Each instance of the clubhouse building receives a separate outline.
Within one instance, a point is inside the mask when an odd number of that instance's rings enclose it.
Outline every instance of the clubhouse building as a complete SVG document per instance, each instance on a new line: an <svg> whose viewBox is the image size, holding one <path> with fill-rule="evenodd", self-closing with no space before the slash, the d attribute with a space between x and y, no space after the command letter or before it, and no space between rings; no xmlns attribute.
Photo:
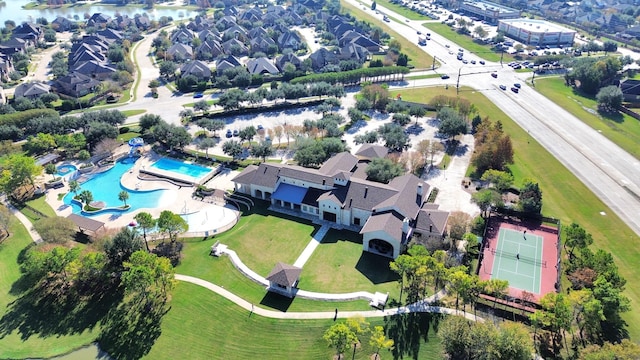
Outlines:
<svg viewBox="0 0 640 360"><path fill-rule="evenodd" d="M320 168L316 169L284 164L270 163L249 166L233 179L236 192L248 195L260 199L270 201L272 210L285 212L299 217L330 223L335 227L359 232L363 238L363 250L396 259L412 238L420 242L430 238L444 239L449 213L438 209L436 204L426 202L431 189L427 183L412 174L407 174L394 178L387 184L367 180L365 169L373 158L385 157L389 151L385 147L371 144L364 144L355 155L348 152L339 153L327 160Z"/></svg>
<svg viewBox="0 0 640 360"><path fill-rule="evenodd" d="M547 45L554 46L563 45L572 46L576 33L577 32L559 25L542 20L519 18L521 19L507 19L498 21L498 31L503 32L506 36L521 42L526 45Z"/></svg>

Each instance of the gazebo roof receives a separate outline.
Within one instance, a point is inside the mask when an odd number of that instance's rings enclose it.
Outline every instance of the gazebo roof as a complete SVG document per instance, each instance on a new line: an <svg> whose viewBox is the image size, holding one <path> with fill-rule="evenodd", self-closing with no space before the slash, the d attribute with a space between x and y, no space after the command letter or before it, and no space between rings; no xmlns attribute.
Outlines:
<svg viewBox="0 0 640 360"><path fill-rule="evenodd" d="M296 281L298 280L302 270L301 268L291 265L286 264L279 262L275 266L268 276L265 278L268 280L279 285L290 287L295 285Z"/></svg>
<svg viewBox="0 0 640 360"><path fill-rule="evenodd" d="M67 218L71 220L81 229L90 231L95 232L104 226L104 223L99 221L95 220L76 214L70 214Z"/></svg>

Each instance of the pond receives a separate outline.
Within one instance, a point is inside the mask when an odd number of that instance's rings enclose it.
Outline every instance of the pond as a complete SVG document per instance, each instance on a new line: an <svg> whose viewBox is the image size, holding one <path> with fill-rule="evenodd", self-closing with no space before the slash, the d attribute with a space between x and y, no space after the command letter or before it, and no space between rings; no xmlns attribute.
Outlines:
<svg viewBox="0 0 640 360"><path fill-rule="evenodd" d="M6 20L13 20L17 24L28 21L35 21L37 18L44 17L50 22L54 20L57 16L61 16L78 21L83 21L86 14L91 15L95 13L104 13L112 17L117 13L131 17L137 14L148 14L149 18L157 20L163 16L171 17L175 20L186 18L192 18L196 16L198 12L185 9L179 6L172 8L146 9L139 7L107 5L102 4L98 1L92 1L78 2L72 7L43 9L25 9L22 7L32 2L28 0L0 0L0 26L3 27Z"/></svg>

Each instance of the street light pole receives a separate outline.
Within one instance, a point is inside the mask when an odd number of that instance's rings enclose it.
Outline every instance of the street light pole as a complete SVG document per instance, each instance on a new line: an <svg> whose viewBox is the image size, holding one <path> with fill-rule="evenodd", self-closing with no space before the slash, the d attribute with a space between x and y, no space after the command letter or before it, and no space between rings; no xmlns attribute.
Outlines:
<svg viewBox="0 0 640 360"><path fill-rule="evenodd" d="M432 70L436 70L435 69L436 56L433 56Z"/></svg>
<svg viewBox="0 0 640 360"><path fill-rule="evenodd" d="M461 73L462 66L461 68L460 66L458 75L457 79L456 88L456 93L459 94L459 84Z"/></svg>

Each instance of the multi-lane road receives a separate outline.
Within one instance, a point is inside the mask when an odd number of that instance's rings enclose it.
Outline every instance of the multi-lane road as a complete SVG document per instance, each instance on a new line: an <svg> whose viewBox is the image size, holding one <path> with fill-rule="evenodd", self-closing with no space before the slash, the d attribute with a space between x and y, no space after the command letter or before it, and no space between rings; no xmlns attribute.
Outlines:
<svg viewBox="0 0 640 360"><path fill-rule="evenodd" d="M449 80L432 79L409 81L414 86L442 84L457 85L459 73L459 84L474 88L481 92L524 129L569 169L640 236L640 161L571 114L539 93L535 89L525 85L517 95L508 89L514 82L522 83L523 77L530 74L517 73L509 67L493 62L488 62L484 65L463 64L455 58L459 47L436 33L431 32L431 41L421 49L438 59L441 65L436 71L450 76ZM425 21L412 21L378 4L377 10L402 22L392 24L394 31L416 44L419 37L417 31L425 32L425 28L420 25ZM361 9L363 5L370 6L370 1L345 0ZM483 54L470 54L465 50L466 58L479 60ZM488 74L494 71L499 74L495 79ZM599 216L601 209L594 209L594 216ZM502 84L507 85L507 92L498 87Z"/></svg>

